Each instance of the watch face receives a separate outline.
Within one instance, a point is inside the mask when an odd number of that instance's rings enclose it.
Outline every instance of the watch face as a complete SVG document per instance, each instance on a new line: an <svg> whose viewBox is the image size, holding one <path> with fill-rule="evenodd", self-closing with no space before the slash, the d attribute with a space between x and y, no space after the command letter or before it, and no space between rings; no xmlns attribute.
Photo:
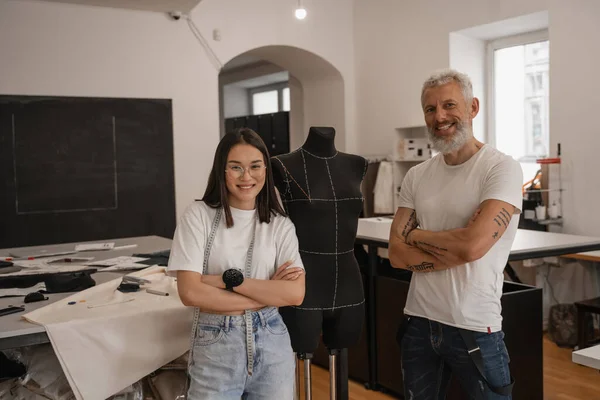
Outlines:
<svg viewBox="0 0 600 400"><path fill-rule="evenodd" d="M226 271L225 271L223 275L223 282L229 287L234 287L238 286L243 282L244 278L242 272L236 269L230 269Z"/></svg>

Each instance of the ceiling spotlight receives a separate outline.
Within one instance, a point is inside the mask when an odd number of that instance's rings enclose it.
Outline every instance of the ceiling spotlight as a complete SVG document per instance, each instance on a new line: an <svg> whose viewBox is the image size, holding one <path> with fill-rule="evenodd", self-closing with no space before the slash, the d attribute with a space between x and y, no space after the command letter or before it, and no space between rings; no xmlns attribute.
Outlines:
<svg viewBox="0 0 600 400"><path fill-rule="evenodd" d="M295 17L300 20L302 20L306 17L307 13L306 9L302 6L301 1L299 0L298 3L297 7L295 11Z"/></svg>
<svg viewBox="0 0 600 400"><path fill-rule="evenodd" d="M297 8L295 11L295 17L300 20L302 20L306 17L307 13L306 9L302 8Z"/></svg>

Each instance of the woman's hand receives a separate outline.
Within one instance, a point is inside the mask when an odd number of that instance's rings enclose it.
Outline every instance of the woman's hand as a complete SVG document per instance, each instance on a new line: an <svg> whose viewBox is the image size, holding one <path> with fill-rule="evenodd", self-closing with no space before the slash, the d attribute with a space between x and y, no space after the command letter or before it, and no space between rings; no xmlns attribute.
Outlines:
<svg viewBox="0 0 600 400"><path fill-rule="evenodd" d="M239 293L267 306L281 307L284 306L297 306L302 304L305 293L305 274L303 268L296 267L292 267L292 262L286 262L278 268L269 280L248 278L240 285L234 288L235 293Z"/></svg>
<svg viewBox="0 0 600 400"><path fill-rule="evenodd" d="M295 280L299 277L304 273L304 269L299 267L295 267L287 268L293 263L290 261L288 261L282 265L277 269L275 273L271 278L271 280L286 280L291 281Z"/></svg>

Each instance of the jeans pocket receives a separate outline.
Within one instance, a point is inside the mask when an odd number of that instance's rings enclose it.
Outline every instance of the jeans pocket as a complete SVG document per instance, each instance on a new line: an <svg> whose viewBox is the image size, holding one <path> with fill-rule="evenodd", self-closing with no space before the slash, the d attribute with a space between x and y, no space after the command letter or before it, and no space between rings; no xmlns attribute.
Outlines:
<svg viewBox="0 0 600 400"><path fill-rule="evenodd" d="M224 336L225 332L220 327L209 325L204 325L200 324L197 326L196 335L194 341L194 346L205 346L213 344L217 342Z"/></svg>
<svg viewBox="0 0 600 400"><path fill-rule="evenodd" d="M273 334L278 335L283 335L288 333L288 329L279 313L267 319L266 326L267 330Z"/></svg>
<svg viewBox="0 0 600 400"><path fill-rule="evenodd" d="M487 362L496 363L510 362L509 355L503 339L504 339L504 335L503 330L489 334L485 333L480 333L476 334L476 338L477 343L480 347L482 356Z"/></svg>

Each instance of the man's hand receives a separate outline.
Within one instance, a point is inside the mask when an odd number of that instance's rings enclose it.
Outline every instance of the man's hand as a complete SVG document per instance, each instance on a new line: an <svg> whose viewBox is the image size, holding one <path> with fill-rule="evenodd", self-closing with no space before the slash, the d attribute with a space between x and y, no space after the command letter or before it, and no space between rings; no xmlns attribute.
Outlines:
<svg viewBox="0 0 600 400"><path fill-rule="evenodd" d="M398 238L405 243L407 243L407 239L410 232L418 227L416 212L415 210L410 210L410 213L398 214L395 216L400 219L394 221L394 230Z"/></svg>
<svg viewBox="0 0 600 400"><path fill-rule="evenodd" d="M455 266L445 264L433 254L424 251L410 244L411 239L418 225L415 209L399 207L391 225L388 256L391 264L394 268L398 268L420 273L427 273L447 269Z"/></svg>
<svg viewBox="0 0 600 400"><path fill-rule="evenodd" d="M502 236L507 229L516 211L515 207L510 204L500 200L490 199L481 203L479 207L473 214L467 223L466 227L436 232L417 229L410 232L407 243L435 256L446 264L464 264L475 261L483 257Z"/></svg>
<svg viewBox="0 0 600 400"><path fill-rule="evenodd" d="M293 263L290 261L288 261L282 265L277 269L275 273L271 278L271 280L295 280L299 278L304 272L304 268L297 267L287 268Z"/></svg>

